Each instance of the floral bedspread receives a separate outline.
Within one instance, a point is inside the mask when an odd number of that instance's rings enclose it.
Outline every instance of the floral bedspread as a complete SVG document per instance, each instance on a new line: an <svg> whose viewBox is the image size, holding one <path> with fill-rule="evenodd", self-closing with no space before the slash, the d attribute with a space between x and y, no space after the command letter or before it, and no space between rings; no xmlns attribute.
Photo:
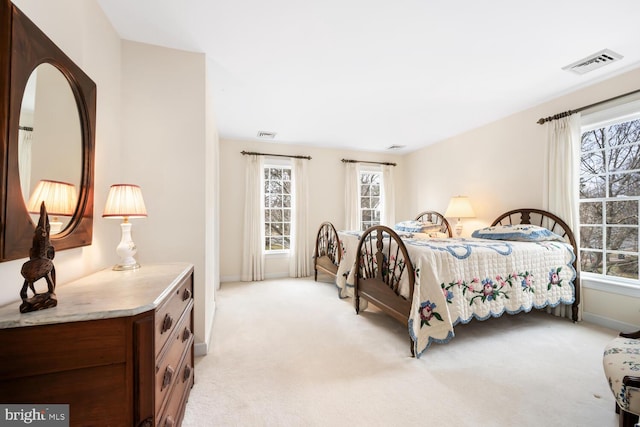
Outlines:
<svg viewBox="0 0 640 427"><path fill-rule="evenodd" d="M574 303L575 294L573 282L576 276L572 263L575 258L571 245L558 241L532 242L501 241L467 238L426 239L403 238L416 273L414 295L409 323L409 333L414 343L415 354L419 357L433 342L444 343L454 337L454 324L470 322L473 318L484 320L490 317L499 317L505 312L512 314L537 308ZM340 290L340 297L353 296L353 267L359 234L354 232L339 232L343 247L343 258L339 269L336 283Z"/></svg>

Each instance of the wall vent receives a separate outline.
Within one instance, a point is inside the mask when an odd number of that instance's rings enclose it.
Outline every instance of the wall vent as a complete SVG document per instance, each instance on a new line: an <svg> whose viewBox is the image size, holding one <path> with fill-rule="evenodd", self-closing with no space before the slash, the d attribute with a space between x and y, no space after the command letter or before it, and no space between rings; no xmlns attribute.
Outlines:
<svg viewBox="0 0 640 427"><path fill-rule="evenodd" d="M276 133L274 132L263 131L259 131L257 134L258 137L261 138L274 139L276 135Z"/></svg>
<svg viewBox="0 0 640 427"><path fill-rule="evenodd" d="M608 49L604 49L587 57L573 63L562 68L564 70L573 72L577 74L584 74L586 73L604 66L623 58L623 56Z"/></svg>
<svg viewBox="0 0 640 427"><path fill-rule="evenodd" d="M407 147L404 145L392 145L388 147L387 146L387 150L396 150L401 149Z"/></svg>

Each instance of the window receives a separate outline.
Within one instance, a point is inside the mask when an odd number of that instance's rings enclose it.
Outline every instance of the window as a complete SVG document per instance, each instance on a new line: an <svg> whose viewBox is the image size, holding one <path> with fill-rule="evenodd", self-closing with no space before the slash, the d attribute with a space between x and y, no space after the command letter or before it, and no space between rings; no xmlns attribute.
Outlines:
<svg viewBox="0 0 640 427"><path fill-rule="evenodd" d="M360 218L361 228L363 231L372 226L381 224L381 187L382 173L378 170L365 170L360 170Z"/></svg>
<svg viewBox="0 0 640 427"><path fill-rule="evenodd" d="M290 250L291 226L291 167L287 165L265 164L264 169L264 211L265 219L264 223L265 231L265 243L264 248L265 252L278 252Z"/></svg>
<svg viewBox="0 0 640 427"><path fill-rule="evenodd" d="M580 244L581 271L624 282L630 280L639 285L638 264L639 230L638 218L640 206L640 115L640 107L635 114L609 119L596 124L584 125L582 129L579 201Z"/></svg>

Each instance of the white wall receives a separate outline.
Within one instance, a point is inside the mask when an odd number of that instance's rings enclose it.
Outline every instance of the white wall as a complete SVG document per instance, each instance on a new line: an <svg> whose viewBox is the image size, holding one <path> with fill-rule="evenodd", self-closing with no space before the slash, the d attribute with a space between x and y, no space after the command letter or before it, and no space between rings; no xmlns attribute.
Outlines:
<svg viewBox="0 0 640 427"><path fill-rule="evenodd" d="M403 176L399 171L404 167L401 156L384 153L365 153L296 145L226 140L220 141L220 174L222 181L220 196L221 245L223 249L220 254L220 269L221 281L239 281L241 269L243 220L244 215L245 173L245 157L240 152L244 150L276 154L299 155L307 155L312 157L308 164L309 184L309 248L313 247L318 228L323 221L330 221L339 229L344 229L344 165L340 159L345 158L370 161L385 161L398 163L395 172L396 201L402 198ZM288 259L281 256L268 256L265 262L265 277L281 277L288 276ZM396 212L396 218L406 214L399 208Z"/></svg>
<svg viewBox="0 0 640 427"><path fill-rule="evenodd" d="M622 94L637 90L640 79L640 68L566 95L474 130L422 149L406 157L405 161L409 193L416 196L406 201L413 211L420 206L428 206L438 210L445 210L449 197L460 194L469 196L477 216L474 220L466 221L463 235L467 235L477 228L488 225L501 213L511 209L523 207L542 207L545 194L545 158L546 128L536 123L539 118L588 105ZM587 280L583 280L582 306L585 318L618 329L640 326L640 290L623 294L595 291Z"/></svg>
<svg viewBox="0 0 640 427"><path fill-rule="evenodd" d="M123 59L122 110L123 148L120 161L120 180L141 185L149 217L133 221L133 238L139 248L137 258L144 268L145 263L184 261L193 263L195 267L195 328L196 342L207 344L211 315L205 306L213 306L216 282L205 274L207 228L213 219L205 217L207 202L206 196L207 136L207 112L206 67L204 54L187 52L123 40L122 47ZM214 128L209 137L209 143L215 146L216 138ZM112 222L112 233L119 234L119 223Z"/></svg>

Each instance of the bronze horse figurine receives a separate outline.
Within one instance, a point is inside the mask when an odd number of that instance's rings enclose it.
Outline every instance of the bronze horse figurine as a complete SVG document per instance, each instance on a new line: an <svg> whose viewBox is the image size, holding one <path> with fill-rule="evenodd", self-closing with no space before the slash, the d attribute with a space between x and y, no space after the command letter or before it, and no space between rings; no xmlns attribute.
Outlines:
<svg viewBox="0 0 640 427"><path fill-rule="evenodd" d="M34 233L32 246L29 253L29 260L22 265L21 273L25 280L20 293L21 298L23 302L20 306L20 313L28 312L57 306L57 299L55 294L56 278L55 267L52 261L55 255L55 250L50 241L50 226L44 201L41 204L39 221ZM47 292L38 294L35 290L35 282L44 278L47 283ZM27 298L28 289L32 289L33 297Z"/></svg>

